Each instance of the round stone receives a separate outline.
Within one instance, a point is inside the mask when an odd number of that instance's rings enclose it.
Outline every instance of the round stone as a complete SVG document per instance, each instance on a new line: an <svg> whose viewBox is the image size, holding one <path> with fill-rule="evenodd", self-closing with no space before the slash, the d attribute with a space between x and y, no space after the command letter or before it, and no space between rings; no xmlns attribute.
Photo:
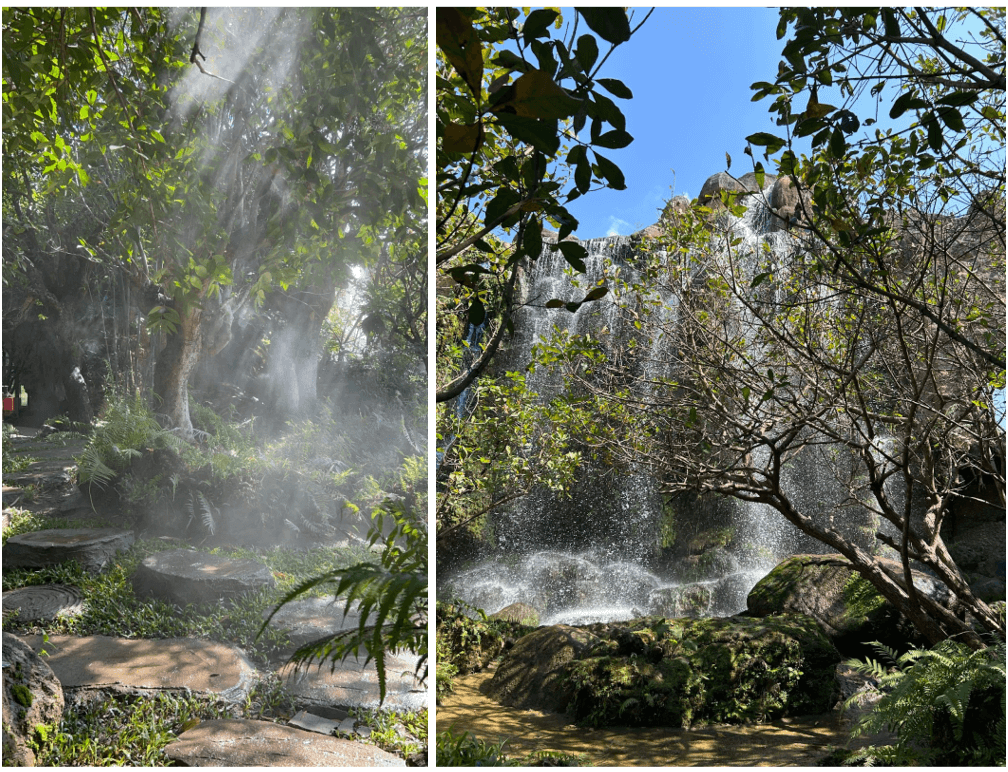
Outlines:
<svg viewBox="0 0 1008 772"><path fill-rule="evenodd" d="M54 529L22 533L9 538L3 548L3 561L5 568L41 568L76 561L87 571L99 571L119 552L128 549L134 542L133 532L108 528L104 529Z"/></svg>
<svg viewBox="0 0 1008 772"><path fill-rule="evenodd" d="M263 564L250 559L234 559L187 549L180 549L155 554L143 560L132 578L134 593L139 597L155 598L182 606L189 604L216 603L225 599L233 599L250 592L275 587L275 580L269 568Z"/></svg>
<svg viewBox="0 0 1008 772"><path fill-rule="evenodd" d="M62 616L75 616L83 613L84 603L82 595L76 588L63 585L35 585L4 592L2 597L3 615L5 619L17 612L16 619L21 622L50 621Z"/></svg>

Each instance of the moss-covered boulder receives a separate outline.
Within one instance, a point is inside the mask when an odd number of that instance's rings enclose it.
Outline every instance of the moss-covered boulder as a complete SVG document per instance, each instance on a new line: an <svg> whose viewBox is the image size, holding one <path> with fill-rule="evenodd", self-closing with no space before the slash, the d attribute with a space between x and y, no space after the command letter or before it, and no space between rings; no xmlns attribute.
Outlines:
<svg viewBox="0 0 1008 772"><path fill-rule="evenodd" d="M822 713L833 709L839 694L835 673L840 656L815 620L799 614L761 619L742 618L672 619L646 618L629 622L576 627L561 625L540 628L519 640L503 657L489 686L489 696L508 706L567 712L579 723L592 726L623 725L687 727L697 723L735 723L767 720L782 716Z"/></svg>
<svg viewBox="0 0 1008 772"><path fill-rule="evenodd" d="M567 666L567 678L572 694L567 710L577 722L593 726L620 725L687 727L699 723L739 723L770 720L778 717L822 713L833 709L839 694L834 671L841 657L814 619L799 614L762 619L739 617L690 620L644 619L622 625L592 626L601 642Z"/></svg>
<svg viewBox="0 0 1008 772"><path fill-rule="evenodd" d="M533 708L550 711L563 711L573 695L569 681L566 677L568 664L601 642L596 636L582 628L565 625L556 625L539 628L517 641L500 663L489 685L489 695L504 705L521 708Z"/></svg>
<svg viewBox="0 0 1008 772"><path fill-rule="evenodd" d="M748 614L757 618L786 613L808 614L819 622L836 647L843 653L860 656L869 651L867 644L877 640L902 651L914 644L925 644L911 624L856 571L851 562L840 554L796 555L786 559L755 585L747 599ZM934 591L934 580L914 571L915 586L928 592Z"/></svg>

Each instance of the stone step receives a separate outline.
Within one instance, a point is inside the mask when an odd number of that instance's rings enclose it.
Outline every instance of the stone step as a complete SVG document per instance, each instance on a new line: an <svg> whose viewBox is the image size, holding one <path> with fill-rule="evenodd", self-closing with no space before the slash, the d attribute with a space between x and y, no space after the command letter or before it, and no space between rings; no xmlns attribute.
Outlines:
<svg viewBox="0 0 1008 772"><path fill-rule="evenodd" d="M200 694L217 695L231 702L241 702L246 698L257 677L256 669L241 650L233 646L195 639L125 639L102 636L57 636L44 640L42 636L23 636L23 640L36 652L46 651L45 662L50 666L65 689L107 689L126 692L187 689Z"/></svg>
<svg viewBox="0 0 1008 772"><path fill-rule="evenodd" d="M189 604L217 603L225 599L233 599L250 592L275 586L275 580L268 566L253 560L243 559L238 560L188 549L179 549L154 554L143 560L132 578L134 592L138 597L159 599L182 606Z"/></svg>
<svg viewBox="0 0 1008 772"><path fill-rule="evenodd" d="M358 657L351 656L341 663L337 662L333 671L331 662L298 667L291 663L280 669L279 674L286 691L297 703L307 705L373 708L403 711L416 711L427 707L427 689L420 684L414 674L418 658L408 653L386 655L386 691L384 703L379 705L380 694L376 667L373 661L364 666L365 654Z"/></svg>
<svg viewBox="0 0 1008 772"><path fill-rule="evenodd" d="M134 542L133 532L112 528L100 529L54 529L22 533L9 538L3 548L3 562L5 568L42 568L75 560L87 571L98 571L119 552L128 549Z"/></svg>
<svg viewBox="0 0 1008 772"><path fill-rule="evenodd" d="M171 759L188 766L242 766L253 767L276 766L325 767L382 767L405 766L404 760L374 746L264 721L229 719L206 721L180 735L178 739L165 748L165 752Z"/></svg>
<svg viewBox="0 0 1008 772"><path fill-rule="evenodd" d="M32 585L4 592L2 598L3 616L5 620L15 612L18 622L51 621L59 617L81 615L85 607L82 594L76 588L63 585Z"/></svg>

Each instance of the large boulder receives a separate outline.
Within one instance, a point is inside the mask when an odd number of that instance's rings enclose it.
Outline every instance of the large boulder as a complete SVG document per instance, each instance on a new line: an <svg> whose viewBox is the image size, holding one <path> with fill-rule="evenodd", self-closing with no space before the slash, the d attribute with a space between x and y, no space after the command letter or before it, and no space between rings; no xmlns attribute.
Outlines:
<svg viewBox="0 0 1008 772"><path fill-rule="evenodd" d="M14 635L4 632L2 638L3 679L2 736L2 753L4 766L35 766L35 757L30 745L34 737L36 727L40 725L58 726L62 718L64 701L62 685L50 667L23 641Z"/></svg>
<svg viewBox="0 0 1008 772"><path fill-rule="evenodd" d="M533 708L550 711L564 711L573 695L567 676L567 667L570 662L600 642L596 636L584 629L565 625L556 625L540 628L519 639L501 661L489 685L489 695L504 705L521 708Z"/></svg>
<svg viewBox="0 0 1008 772"><path fill-rule="evenodd" d="M772 219L771 230L785 230L793 223L800 220L804 217L803 210L807 212L810 208L811 202L807 192L803 192L801 198L793 178L789 176L780 176L775 181L770 191L769 202L771 208L776 216Z"/></svg>
<svg viewBox="0 0 1008 772"><path fill-rule="evenodd" d="M851 562L839 554L821 555L796 555L786 559L755 585L747 599L748 614L757 617L786 613L806 614L816 619L839 650L844 653L859 656L869 651L868 643L876 640L901 650L915 644L922 645L926 643L908 620L855 570ZM947 590L930 577L914 570L913 575L915 588L947 603L951 600Z"/></svg>
<svg viewBox="0 0 1008 772"><path fill-rule="evenodd" d="M697 198L699 205L720 206L720 195L722 191L745 193L746 189L741 183L726 172L719 172L706 179Z"/></svg>
<svg viewBox="0 0 1008 772"><path fill-rule="evenodd" d="M580 628L563 626L543 627L522 639L505 655L490 685L489 694L502 703L516 707L568 712L577 722L592 726L625 725L687 727L699 723L735 723L828 712L839 695L835 672L840 656L814 619L799 615L787 615L763 620L744 618L669 619L645 618L625 623L599 624Z"/></svg>

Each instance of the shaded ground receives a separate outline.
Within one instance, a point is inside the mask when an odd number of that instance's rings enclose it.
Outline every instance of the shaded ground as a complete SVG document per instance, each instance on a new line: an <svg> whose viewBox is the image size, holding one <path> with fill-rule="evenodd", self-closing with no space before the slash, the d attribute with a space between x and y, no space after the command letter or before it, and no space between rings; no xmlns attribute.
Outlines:
<svg viewBox="0 0 1008 772"><path fill-rule="evenodd" d="M436 718L438 733L450 729L455 733L466 731L488 742L508 741L503 751L513 758L536 751L552 751L584 756L588 764L606 766L813 766L837 747L844 747L848 741L846 722L837 713L776 721L768 724L741 726L720 726L688 730L625 728L583 729L568 723L566 715L505 707L485 696L485 686L493 675L493 668L483 672L454 678L455 692L438 705Z"/></svg>

